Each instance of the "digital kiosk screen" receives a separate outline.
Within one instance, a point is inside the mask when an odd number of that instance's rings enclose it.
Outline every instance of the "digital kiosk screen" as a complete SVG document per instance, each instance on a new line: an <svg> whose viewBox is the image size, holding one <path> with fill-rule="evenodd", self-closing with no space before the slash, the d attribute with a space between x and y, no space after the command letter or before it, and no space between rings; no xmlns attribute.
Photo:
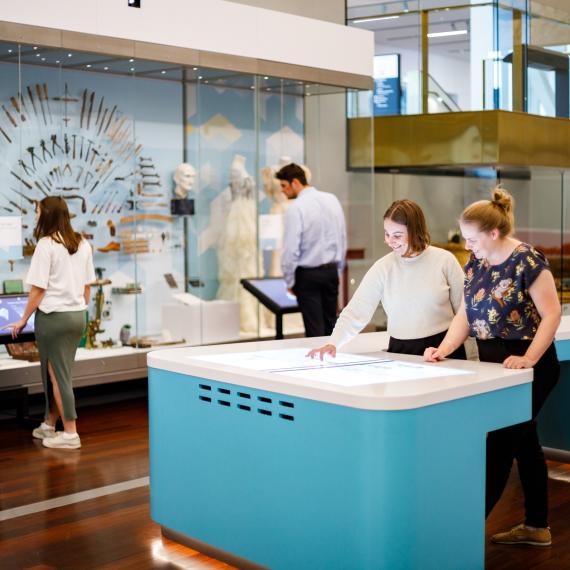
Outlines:
<svg viewBox="0 0 570 570"><path fill-rule="evenodd" d="M3 328L7 325L21 319L25 309L28 299L28 294L15 294L13 295L0 295L0 344L19 342L34 340L34 315L33 313L23 330L16 339L12 339L11 330Z"/></svg>
<svg viewBox="0 0 570 570"><path fill-rule="evenodd" d="M268 278L266 279L242 279L243 286L257 298L267 307L274 312L293 312L298 310L298 306L296 297L288 292L285 280L281 278Z"/></svg>
<svg viewBox="0 0 570 570"><path fill-rule="evenodd" d="M459 375L472 374L472 372L459 369L397 361L387 358L381 358L355 354L338 353L336 358L326 357L324 361L307 358L307 349L296 348L279 350L210 355L189 358L256 371L273 373L313 381L323 382L343 386L353 386L414 380Z"/></svg>

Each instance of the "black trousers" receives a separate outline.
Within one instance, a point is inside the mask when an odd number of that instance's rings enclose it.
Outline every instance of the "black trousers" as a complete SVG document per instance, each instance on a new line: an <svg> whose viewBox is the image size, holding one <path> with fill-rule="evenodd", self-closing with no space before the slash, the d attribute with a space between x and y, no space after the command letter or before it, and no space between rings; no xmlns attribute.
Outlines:
<svg viewBox="0 0 570 570"><path fill-rule="evenodd" d="M332 333L337 317L337 303L339 287L339 278L336 264L328 264L314 268L297 268L295 274L295 282L293 290L297 298L298 304L302 314L306 337L328 336Z"/></svg>
<svg viewBox="0 0 570 570"><path fill-rule="evenodd" d="M501 496L508 480L514 459L516 459L525 501L525 525L543 528L548 527L548 473L543 451L538 438L536 417L559 378L560 367L553 343L534 367L534 380L532 386L532 420L488 433L487 441L486 490L486 516L488 516ZM522 340L510 340L493 339L484 341L477 341L480 361L501 363L510 355L523 356L532 341Z"/></svg>
<svg viewBox="0 0 570 570"><path fill-rule="evenodd" d="M437 334L422 338L402 340L390 337L389 341L388 352L398 353L423 356L425 349L429 347L438 347L448 331L444 331ZM467 360L465 348L462 344L461 346L448 356L448 358Z"/></svg>

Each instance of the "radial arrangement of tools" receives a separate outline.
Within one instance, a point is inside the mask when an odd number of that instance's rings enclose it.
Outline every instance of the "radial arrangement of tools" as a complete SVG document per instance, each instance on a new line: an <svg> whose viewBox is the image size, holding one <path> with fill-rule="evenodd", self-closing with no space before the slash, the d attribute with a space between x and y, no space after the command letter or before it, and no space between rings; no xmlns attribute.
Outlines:
<svg viewBox="0 0 570 570"><path fill-rule="evenodd" d="M142 145L136 141L133 118L122 112L118 105L106 101L105 97L87 88L71 93L67 84L56 97L51 95L46 82L23 86L22 90L1 103L0 122L0 147L17 147L19 157L15 163L8 165L10 183L0 189L0 213L7 215L22 215L28 228L34 226L33 218L36 202L47 196L60 195L66 200L74 218L74 226L88 237L95 235L92 228L108 226L109 232L95 234L105 242L93 243L94 248L103 253L120 252L126 255L149 252L149 247L139 240L133 248L132 240L137 238L134 230L127 247L115 239L115 227L129 218L139 223L160 218L163 224L170 221L169 202L152 157L145 155ZM31 242L27 250L33 249Z"/></svg>

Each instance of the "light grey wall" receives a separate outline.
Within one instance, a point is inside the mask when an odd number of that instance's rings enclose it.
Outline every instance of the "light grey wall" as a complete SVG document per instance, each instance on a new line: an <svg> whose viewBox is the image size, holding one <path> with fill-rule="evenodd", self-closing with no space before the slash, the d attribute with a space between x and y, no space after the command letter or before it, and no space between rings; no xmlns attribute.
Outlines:
<svg viewBox="0 0 570 570"><path fill-rule="evenodd" d="M341 24L345 24L345 0L230 0L235 2L272 10L280 11L288 13ZM295 36L293 35L289 38L278 38L277 41L299 41L291 39Z"/></svg>

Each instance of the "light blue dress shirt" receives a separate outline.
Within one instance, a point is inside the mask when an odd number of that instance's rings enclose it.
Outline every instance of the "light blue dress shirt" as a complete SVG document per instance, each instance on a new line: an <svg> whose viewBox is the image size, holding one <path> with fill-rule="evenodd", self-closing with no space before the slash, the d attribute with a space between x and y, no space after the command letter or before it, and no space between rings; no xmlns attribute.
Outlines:
<svg viewBox="0 0 570 570"><path fill-rule="evenodd" d="M313 187L307 187L301 191L296 199L290 201L285 217L284 238L281 267L288 288L292 288L295 282L295 271L297 267L316 267L333 262L337 263L340 272L344 267L347 243L345 219L341 204L334 194L320 191Z"/></svg>

